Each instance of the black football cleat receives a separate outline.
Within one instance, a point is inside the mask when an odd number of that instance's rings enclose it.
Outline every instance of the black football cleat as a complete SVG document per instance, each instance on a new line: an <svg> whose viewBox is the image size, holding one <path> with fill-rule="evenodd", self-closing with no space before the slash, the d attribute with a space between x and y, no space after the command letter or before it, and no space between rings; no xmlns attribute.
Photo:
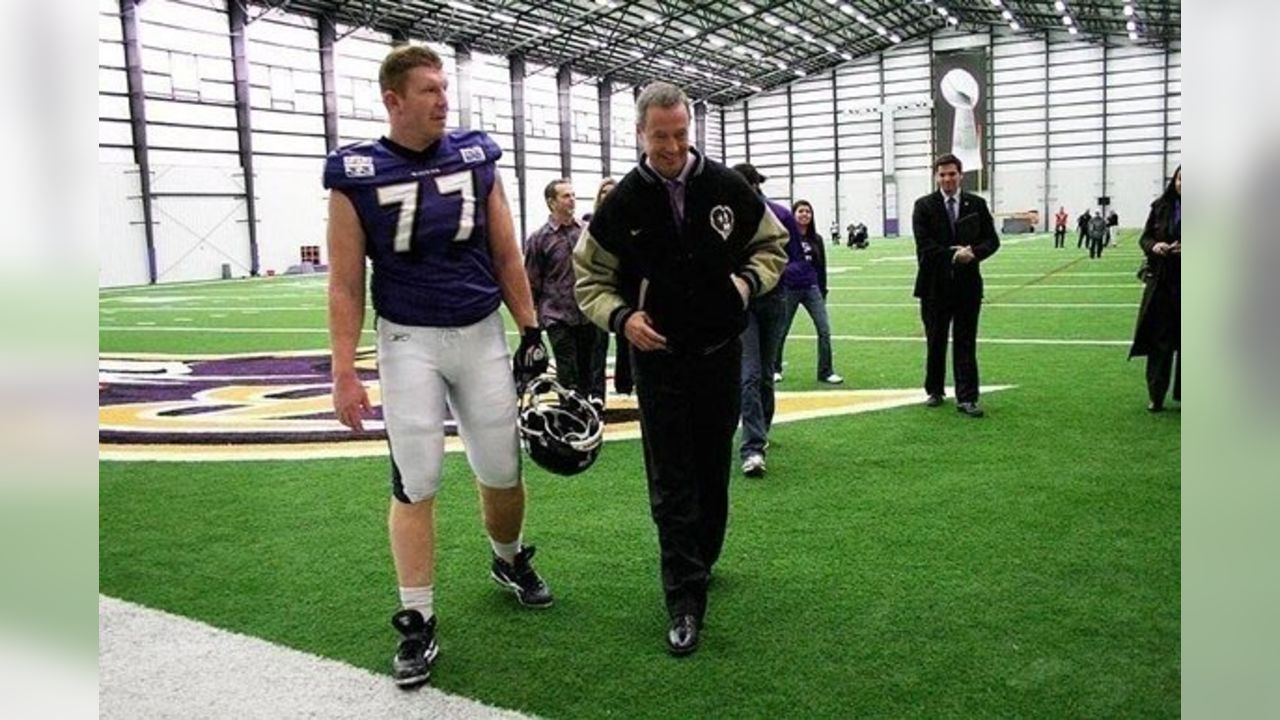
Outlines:
<svg viewBox="0 0 1280 720"><path fill-rule="evenodd" d="M926 401L926 406L931 408L943 405L944 401L944 395L929 395Z"/></svg>
<svg viewBox="0 0 1280 720"><path fill-rule="evenodd" d="M498 584L511 590L522 606L541 608L549 607L553 602L553 597L549 588L532 567L530 562L535 552L535 546L523 546L515 558L514 563L508 563L499 556L494 555L491 571L491 576Z"/></svg>
<svg viewBox="0 0 1280 720"><path fill-rule="evenodd" d="M393 677L396 684L404 688L413 687L427 682L431 674L431 668L439 652L435 636L436 626L436 619L434 615L426 621L418 610L404 609L393 615L392 624L403 635L393 660Z"/></svg>

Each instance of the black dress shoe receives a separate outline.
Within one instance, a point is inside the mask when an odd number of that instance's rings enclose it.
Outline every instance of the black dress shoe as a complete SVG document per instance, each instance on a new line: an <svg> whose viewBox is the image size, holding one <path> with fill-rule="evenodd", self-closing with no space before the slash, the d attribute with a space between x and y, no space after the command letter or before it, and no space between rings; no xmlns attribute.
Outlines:
<svg viewBox="0 0 1280 720"><path fill-rule="evenodd" d="M932 408L941 406L944 402L944 395L929 395L926 401L926 406Z"/></svg>
<svg viewBox="0 0 1280 720"><path fill-rule="evenodd" d="M979 418L984 417L985 413L976 402L962 402L957 404L957 411L962 414L974 418Z"/></svg>
<svg viewBox="0 0 1280 720"><path fill-rule="evenodd" d="M668 651L675 656L684 656L693 653L697 648L699 641L699 633L700 623L694 615L687 614L675 616L672 620L667 639Z"/></svg>

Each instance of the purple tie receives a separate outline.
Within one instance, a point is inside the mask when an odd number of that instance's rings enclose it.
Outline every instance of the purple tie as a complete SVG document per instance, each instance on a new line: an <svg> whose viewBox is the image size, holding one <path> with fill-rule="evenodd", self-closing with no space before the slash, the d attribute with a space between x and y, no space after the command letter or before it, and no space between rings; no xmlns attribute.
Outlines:
<svg viewBox="0 0 1280 720"><path fill-rule="evenodd" d="M666 180L665 182L667 187L670 203L677 226L683 226L683 212L684 198L681 180Z"/></svg>
<svg viewBox="0 0 1280 720"><path fill-rule="evenodd" d="M957 220L956 209L956 198L953 196L947 198L947 207L949 220L953 230Z"/></svg>

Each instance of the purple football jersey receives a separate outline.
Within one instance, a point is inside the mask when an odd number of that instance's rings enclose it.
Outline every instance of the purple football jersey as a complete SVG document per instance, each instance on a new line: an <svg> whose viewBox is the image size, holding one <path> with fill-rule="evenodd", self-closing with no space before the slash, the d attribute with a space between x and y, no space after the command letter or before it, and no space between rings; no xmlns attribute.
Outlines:
<svg viewBox="0 0 1280 720"><path fill-rule="evenodd" d="M496 310L502 298L490 255L487 201L495 183L501 149L484 132L459 130L450 132L424 151L410 150L386 138L344 146L327 157L323 187L343 192L353 202L366 238L366 253L372 262L371 302L377 315L403 325L455 327L476 323Z"/></svg>

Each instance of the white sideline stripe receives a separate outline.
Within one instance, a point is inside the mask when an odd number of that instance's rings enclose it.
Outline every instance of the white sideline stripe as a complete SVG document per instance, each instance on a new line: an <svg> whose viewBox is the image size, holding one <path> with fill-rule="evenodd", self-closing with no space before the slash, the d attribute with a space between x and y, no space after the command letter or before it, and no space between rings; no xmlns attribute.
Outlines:
<svg viewBox="0 0 1280 720"><path fill-rule="evenodd" d="M1136 302L1130 303L989 303L983 302L982 308L1100 308L1137 308L1140 304ZM920 302L885 303L826 303L826 307L908 308L918 308Z"/></svg>
<svg viewBox="0 0 1280 720"><path fill-rule="evenodd" d="M277 719L287 717L361 718L428 718L438 720L465 720L485 718L524 720L530 716L494 707L427 686L411 691L398 690L389 678L335 660L323 658L99 594L99 717L112 719L213 717ZM447 665L447 643L440 661ZM395 647L387 646L388 665Z"/></svg>

